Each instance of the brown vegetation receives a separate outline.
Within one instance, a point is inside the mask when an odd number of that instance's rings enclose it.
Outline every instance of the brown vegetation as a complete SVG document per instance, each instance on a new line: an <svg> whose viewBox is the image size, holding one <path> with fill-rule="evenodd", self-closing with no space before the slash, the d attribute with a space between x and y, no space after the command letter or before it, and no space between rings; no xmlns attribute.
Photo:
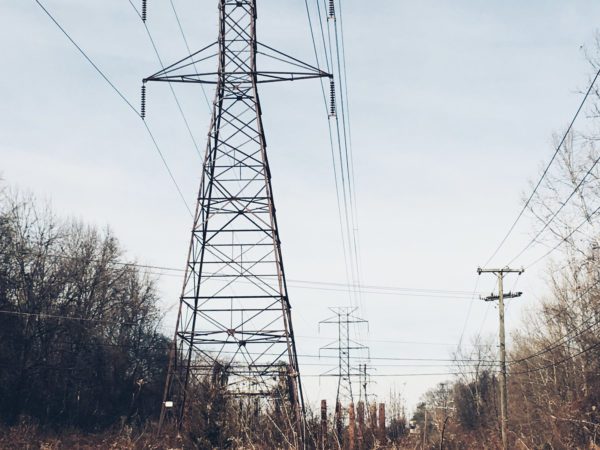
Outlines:
<svg viewBox="0 0 600 450"><path fill-rule="evenodd" d="M18 196L3 196L0 202L0 343L0 421L8 425L18 424L25 418L45 427L66 428L75 427L85 430L99 430L117 423L140 423L154 416L160 401L167 343L157 330L159 320L154 283L135 266L122 264L122 251L117 240L109 231L101 232L77 222L60 222L46 209L36 207L32 201Z"/></svg>

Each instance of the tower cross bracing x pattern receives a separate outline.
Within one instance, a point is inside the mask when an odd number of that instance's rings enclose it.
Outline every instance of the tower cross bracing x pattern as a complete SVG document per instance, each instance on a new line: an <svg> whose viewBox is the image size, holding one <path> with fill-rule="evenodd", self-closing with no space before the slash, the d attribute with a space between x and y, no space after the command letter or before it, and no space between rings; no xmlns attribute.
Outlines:
<svg viewBox="0 0 600 450"><path fill-rule="evenodd" d="M350 324L369 324L366 320L356 316L358 308L354 307L331 307L330 309L335 315L319 322L319 324L333 324L337 325L338 338L334 341L321 348L319 352L326 351L335 351L338 356L338 364L336 368L327 371L320 376L332 376L337 377L338 381L336 395L336 405L340 403L346 404L350 404L354 403L354 397L352 385L352 378L360 374L354 367L353 359L356 357L356 353L360 354L366 352L368 357L369 350L367 346L361 344L351 337Z"/></svg>

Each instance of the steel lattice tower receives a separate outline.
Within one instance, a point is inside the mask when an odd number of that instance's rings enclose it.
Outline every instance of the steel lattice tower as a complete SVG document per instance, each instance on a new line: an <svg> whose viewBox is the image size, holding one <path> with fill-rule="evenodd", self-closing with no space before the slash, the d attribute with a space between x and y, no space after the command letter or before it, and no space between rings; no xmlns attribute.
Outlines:
<svg viewBox="0 0 600 450"><path fill-rule="evenodd" d="M145 79L143 83L154 81L213 84L216 88L213 109L177 321L173 348L170 358L161 419L161 424L170 405L180 426L186 417L186 405L193 394L191 387L201 380L208 380L228 395L261 397L289 401L298 436L302 435L304 406L288 295L272 191L271 178L257 86L262 83L331 76L327 73L258 42L256 38L256 0L239 1L219 0L219 36L216 42ZM265 70L257 69L262 60L272 65Z"/></svg>
<svg viewBox="0 0 600 450"><path fill-rule="evenodd" d="M338 378L336 398L336 404L340 403L347 404L354 403L354 398L352 386L352 378L360 374L354 368L351 353L369 351L368 347L359 343L351 337L350 324L365 324L369 322L354 315L358 308L346 307L331 307L330 309L335 315L318 323L321 324L333 324L337 325L338 331L338 339L321 348L320 351L332 350L338 353L338 366L322 374L322 376L333 376Z"/></svg>

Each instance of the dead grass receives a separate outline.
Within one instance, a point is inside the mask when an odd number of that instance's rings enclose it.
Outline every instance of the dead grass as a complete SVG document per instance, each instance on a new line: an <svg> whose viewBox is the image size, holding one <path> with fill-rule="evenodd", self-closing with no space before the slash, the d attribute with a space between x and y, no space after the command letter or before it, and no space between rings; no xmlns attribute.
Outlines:
<svg viewBox="0 0 600 450"><path fill-rule="evenodd" d="M166 449L171 447L157 441L151 426L146 427L142 430L134 430L130 427L126 426L121 429L113 429L97 433L84 433L80 431L63 431L59 433L41 429L37 425L27 422L23 422L17 426L6 428L0 428L0 449L47 450L63 450L67 449L84 450L100 449L115 450L139 450Z"/></svg>

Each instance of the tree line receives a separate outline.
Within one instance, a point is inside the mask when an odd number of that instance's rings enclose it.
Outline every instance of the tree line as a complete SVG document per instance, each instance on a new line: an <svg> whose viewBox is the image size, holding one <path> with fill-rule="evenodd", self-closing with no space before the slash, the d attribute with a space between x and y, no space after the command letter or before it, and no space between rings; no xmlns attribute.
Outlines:
<svg viewBox="0 0 600 450"><path fill-rule="evenodd" d="M97 430L117 422L140 422L154 416L161 398L168 342L159 331L160 313L157 306L158 296L154 281L134 265L121 264L124 252L116 237L108 230L101 231L73 220L58 220L48 207L40 207L31 197L3 192L0 203L0 420L10 426L26 417L44 425L56 427L75 427L85 430Z"/></svg>

